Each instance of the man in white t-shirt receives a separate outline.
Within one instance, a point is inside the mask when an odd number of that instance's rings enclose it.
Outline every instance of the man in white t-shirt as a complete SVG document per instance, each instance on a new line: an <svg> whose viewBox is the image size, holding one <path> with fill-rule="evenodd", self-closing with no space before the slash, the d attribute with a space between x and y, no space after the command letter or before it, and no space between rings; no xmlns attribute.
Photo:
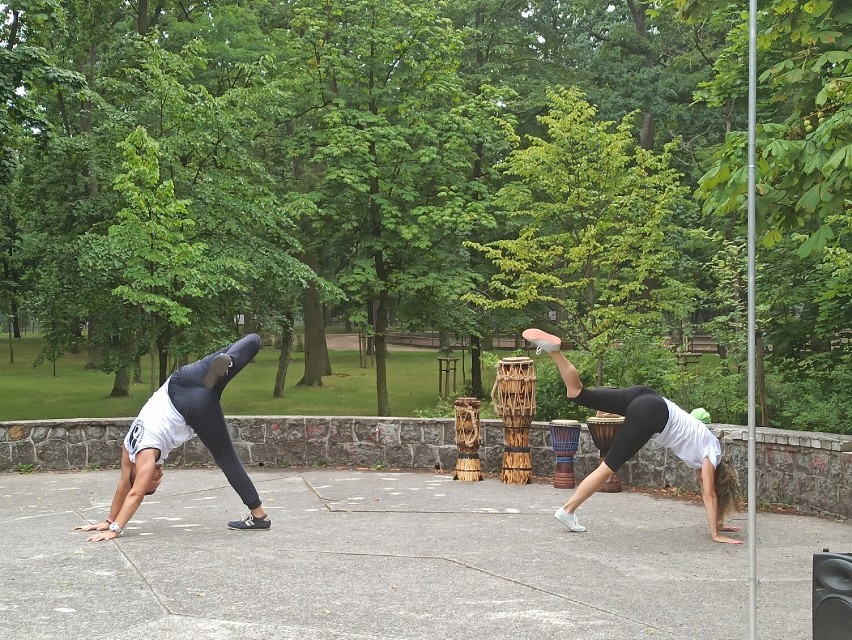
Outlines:
<svg viewBox="0 0 852 640"><path fill-rule="evenodd" d="M162 466L171 451L196 435L210 451L215 461L249 510L249 514L240 520L228 522L228 528L242 530L269 530L272 522L263 508L257 492L235 450L227 428L221 406L221 395L228 382L247 365L260 349L261 343L258 334L249 334L231 345L177 371L153 395L144 406L126 434L122 448L121 473L108 516L103 522L82 527L82 531L97 531L87 541L102 541L117 537L135 513L145 496L155 492L163 479Z"/></svg>
<svg viewBox="0 0 852 640"><path fill-rule="evenodd" d="M703 497L711 539L715 542L737 544L742 542L720 533L740 531L738 527L725 526L722 521L728 513L736 510L739 485L735 470L722 460L721 446L715 435L699 420L646 386L638 385L622 389L584 387L576 369L560 350L561 342L559 338L538 329L527 329L522 334L525 339L537 346L537 352L544 351L553 359L566 386L568 397L577 404L598 411L624 416L624 422L614 439L603 462L580 483L565 505L556 511L555 517L572 531L581 532L587 530L577 521L575 510L595 492L651 439L672 451L690 467L701 471Z"/></svg>

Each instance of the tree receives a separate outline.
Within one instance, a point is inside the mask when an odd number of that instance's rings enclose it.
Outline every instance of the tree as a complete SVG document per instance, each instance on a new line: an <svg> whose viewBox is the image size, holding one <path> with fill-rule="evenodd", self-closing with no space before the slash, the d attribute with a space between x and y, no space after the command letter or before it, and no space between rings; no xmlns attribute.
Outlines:
<svg viewBox="0 0 852 640"><path fill-rule="evenodd" d="M477 133L471 117L471 100L458 80L456 51L461 44L460 35L440 13L444 6L429 2L392 2L385 3L355 2L342 6L305 2L292 26L301 36L300 49L313 56L305 62L320 109L310 136L312 152L305 173L316 177L312 199L326 222L311 221L326 231L321 239L340 251L338 281L350 299L363 301L364 315L375 341L377 398L379 415L388 415L386 332L397 299L409 291L424 290L426 279L434 281L434 264L440 264L445 275L460 262L451 259L476 221L476 207L468 206L478 185L468 181Z"/></svg>
<svg viewBox="0 0 852 640"><path fill-rule="evenodd" d="M852 13L843 3L826 0L798 4L779 0L763 5L758 15L759 89L757 141L757 203L759 300L768 310L761 327L772 353L767 355L767 376L774 376L779 389L802 383L805 377L827 381L800 392L815 406L835 406L838 413L843 411L832 381L848 378L849 348L842 338L852 322L852 297L845 283L850 250L849 223L852 158L850 101L852 64L848 26ZM723 219L730 241L744 238L747 194L747 133L733 130L716 151L713 165L701 179L699 193L708 219ZM731 101L744 107L746 85L741 70L747 55L748 35L745 23L729 5L697 1L681 3L690 20L706 11L733 24L726 47L715 63L715 77L697 94L713 106ZM783 421L790 421L789 394L767 391Z"/></svg>
<svg viewBox="0 0 852 640"><path fill-rule="evenodd" d="M17 190L13 185L26 147L34 142L44 142L50 138L53 128L40 107L38 100L40 90L83 92L85 85L82 77L64 66L49 50L50 34L62 34L66 27L66 14L60 2L51 0L21 1L1 4L3 19L0 23L0 211L0 272L3 278L0 287L0 299L10 318L12 336L21 337L18 312L24 290L25 268L21 245L26 242L21 210L15 201Z"/></svg>
<svg viewBox="0 0 852 640"><path fill-rule="evenodd" d="M500 271L490 280L488 291L472 298L487 308L523 308L547 325L551 311L558 310L557 322L572 341L598 358L598 380L602 379L601 363L609 345L623 339L625 333L649 326L663 332L667 317L683 318L695 305L696 288L678 278L678 242L690 234L675 221L689 205L678 173L670 168L670 149L659 155L636 146L631 135L632 124L628 116L613 129L613 123L596 121L596 111L575 88L549 92L550 111L540 118L548 133L547 139L530 137L528 147L514 150L506 162L506 172L515 179L498 193L517 235L486 244L470 243L493 261Z"/></svg>
<svg viewBox="0 0 852 640"><path fill-rule="evenodd" d="M188 240L194 223L187 215L188 202L174 197L174 184L171 180L161 181L157 145L142 127L138 127L119 147L124 158L122 165L125 172L116 178L115 188L128 204L117 213L117 222L111 226L105 236L90 235L81 262L92 271L108 271L114 279L111 289L127 309L137 309L146 319L146 332L151 344L150 355L160 354L159 376L151 376L152 390L164 383L168 375L165 345L157 341L163 335L170 335L170 328L188 325L190 321L192 300L215 295L221 287L236 287L237 283L219 271L215 261L205 259L206 244Z"/></svg>
<svg viewBox="0 0 852 640"><path fill-rule="evenodd" d="M833 224L842 223L849 211L849 193L852 186L852 146L850 132L852 128L852 84L847 80L852 72L852 36L843 32L852 14L842 3L823 0L801 4L777 0L760 10L758 47L762 54L761 95L758 136L758 205L766 247L777 243L786 230L807 231L799 250L802 256L818 252L839 237ZM746 132L738 131L730 134L717 154L715 164L702 179L700 192L705 202L705 209L724 216L742 211L746 200L747 175L745 159ZM745 57L748 40L745 25L740 23L731 30L728 49L718 58L716 76L698 96L714 104L730 98L745 100L743 82L733 70Z"/></svg>

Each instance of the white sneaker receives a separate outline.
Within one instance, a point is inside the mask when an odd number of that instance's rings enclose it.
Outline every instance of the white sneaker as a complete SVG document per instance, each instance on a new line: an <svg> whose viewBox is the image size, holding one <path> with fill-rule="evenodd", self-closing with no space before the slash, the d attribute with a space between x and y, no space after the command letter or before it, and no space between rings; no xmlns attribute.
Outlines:
<svg viewBox="0 0 852 640"><path fill-rule="evenodd" d="M535 345L537 354L544 352L553 352L559 350L561 346L561 339L556 336L547 333L539 329L531 328L526 330L522 334L523 338Z"/></svg>
<svg viewBox="0 0 852 640"><path fill-rule="evenodd" d="M585 532L586 528L577 521L576 515L565 512L563 508L559 508L554 514L554 517L567 527L573 532Z"/></svg>

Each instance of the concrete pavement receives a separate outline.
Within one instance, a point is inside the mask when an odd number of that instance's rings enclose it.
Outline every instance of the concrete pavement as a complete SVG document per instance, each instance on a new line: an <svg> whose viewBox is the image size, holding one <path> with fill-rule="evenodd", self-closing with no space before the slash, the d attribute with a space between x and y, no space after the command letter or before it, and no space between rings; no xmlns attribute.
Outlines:
<svg viewBox="0 0 852 640"><path fill-rule="evenodd" d="M458 483L447 473L256 468L249 470L274 521L270 532L230 532L225 521L243 516L243 506L218 469L170 469L157 495L147 498L120 540L90 544L76 526L105 517L118 475L116 470L67 473L0 474L0 638L7 640L70 639L297 639L301 640L380 639L644 639L651 638L721 640L748 639L749 596L747 547L711 543L701 505L630 492L596 495L577 512L588 533L570 533L551 515L570 493L545 483L509 487L492 478L478 483ZM852 523L801 516L758 514L759 638L801 640L811 639L812 554L823 549L852 552Z"/></svg>

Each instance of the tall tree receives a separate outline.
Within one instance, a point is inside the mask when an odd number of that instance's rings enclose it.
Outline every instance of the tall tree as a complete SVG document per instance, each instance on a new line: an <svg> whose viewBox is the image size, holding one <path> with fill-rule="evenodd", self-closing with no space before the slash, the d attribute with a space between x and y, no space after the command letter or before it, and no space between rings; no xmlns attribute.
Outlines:
<svg viewBox="0 0 852 640"><path fill-rule="evenodd" d="M483 245L475 244L500 270L490 281L488 293L476 296L475 301L490 308L521 308L538 315L545 324L552 309L562 310L560 326L570 340L594 355L600 363L610 345L624 338L625 333L651 326L662 332L667 316L681 318L694 308L695 288L678 278L679 257L676 240L690 233L677 225L677 216L689 205L678 173L670 167L670 151L657 155L634 144L631 133L632 126L629 116L617 125L596 120L596 111L577 90L550 91L551 110L540 118L548 133L547 138L531 137L529 147L516 149L506 161L506 172L515 179L500 190L501 200L518 231L517 236Z"/></svg>
<svg viewBox="0 0 852 640"><path fill-rule="evenodd" d="M367 309L374 312L371 330L375 343L378 414L388 416L386 331L399 294L422 287L424 278L431 279L433 271L423 266L434 260L446 266L459 263L441 259L458 251L459 243L475 222L475 209L468 206L474 186L468 182L476 133L471 126L470 101L458 78L456 49L461 46L460 34L441 15L442 3L393 1L381 4L363 1L342 6L305 2L294 27L302 34L303 49L313 55L310 66L317 96L327 97L315 131L311 170L322 176L315 189L318 209L332 222L328 238L344 239L345 267L338 277L349 297L364 300Z"/></svg>

